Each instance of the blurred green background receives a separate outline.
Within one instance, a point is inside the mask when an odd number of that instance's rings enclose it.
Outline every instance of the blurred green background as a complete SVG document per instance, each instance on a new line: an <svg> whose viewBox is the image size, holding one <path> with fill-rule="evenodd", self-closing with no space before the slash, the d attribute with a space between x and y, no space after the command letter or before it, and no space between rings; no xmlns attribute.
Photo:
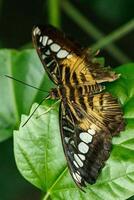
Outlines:
<svg viewBox="0 0 134 200"><path fill-rule="evenodd" d="M73 38L78 41L84 46L92 47L95 50L99 48L101 49L101 56L104 56L106 60L106 64L115 67L123 63L131 62L134 57L134 19L133 21L134 13L134 0L93 0L67 0L63 1L57 0L25 0L21 1L15 0L0 0L0 48L16 48L14 49L32 48L31 37L31 33L32 27L36 24L52 24L62 29ZM40 192L21 177L16 167L13 154L12 138L0 144L0 200L38 200L41 196Z"/></svg>

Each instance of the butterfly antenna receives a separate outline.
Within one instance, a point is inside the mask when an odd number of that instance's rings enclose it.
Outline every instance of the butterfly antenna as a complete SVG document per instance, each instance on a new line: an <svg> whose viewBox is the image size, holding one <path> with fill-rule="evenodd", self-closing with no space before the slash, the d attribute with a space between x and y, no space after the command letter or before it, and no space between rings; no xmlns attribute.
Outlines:
<svg viewBox="0 0 134 200"><path fill-rule="evenodd" d="M44 91L44 90L31 85L22 81L8 75L5 75L5 77L9 78L16 81L20 83L28 86L34 89L36 89L42 92L47 92L48 94L48 91Z"/></svg>
<svg viewBox="0 0 134 200"><path fill-rule="evenodd" d="M23 127L24 127L34 114L39 107L43 102L44 101L50 98L50 96L49 96L44 99L42 99L38 105L31 114L28 118L24 123L22 126Z"/></svg>

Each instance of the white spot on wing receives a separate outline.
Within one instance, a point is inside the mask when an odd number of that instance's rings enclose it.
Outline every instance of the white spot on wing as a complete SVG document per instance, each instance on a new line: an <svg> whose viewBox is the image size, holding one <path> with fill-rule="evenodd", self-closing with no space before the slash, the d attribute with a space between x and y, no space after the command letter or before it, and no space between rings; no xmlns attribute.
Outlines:
<svg viewBox="0 0 134 200"><path fill-rule="evenodd" d="M48 36L43 36L43 38L42 42L43 46L46 46L48 38Z"/></svg>
<svg viewBox="0 0 134 200"><path fill-rule="evenodd" d="M78 182L79 182L75 174L76 173L72 173L74 179Z"/></svg>
<svg viewBox="0 0 134 200"><path fill-rule="evenodd" d="M53 52L58 52L61 47L57 44L55 43L53 43L50 47Z"/></svg>
<svg viewBox="0 0 134 200"><path fill-rule="evenodd" d="M74 165L78 168L79 168L78 163L77 165L76 161L73 161Z"/></svg>
<svg viewBox="0 0 134 200"><path fill-rule="evenodd" d="M83 166L83 163L80 159L77 154L74 154L74 158L78 165L81 167Z"/></svg>
<svg viewBox="0 0 134 200"><path fill-rule="evenodd" d="M62 50L62 49L57 53L57 57L63 59L61 58L66 58L68 54L69 53L65 50Z"/></svg>
<svg viewBox="0 0 134 200"><path fill-rule="evenodd" d="M78 171L77 172L80 176L80 172Z"/></svg>
<svg viewBox="0 0 134 200"><path fill-rule="evenodd" d="M71 128L64 126L63 125L63 129L68 131L74 133L74 129L73 131Z"/></svg>
<svg viewBox="0 0 134 200"><path fill-rule="evenodd" d="M69 137L65 137L64 139L67 144L70 138Z"/></svg>
<svg viewBox="0 0 134 200"><path fill-rule="evenodd" d="M47 64L45 65L48 67L54 62L56 61L52 60Z"/></svg>
<svg viewBox="0 0 134 200"><path fill-rule="evenodd" d="M53 44L53 40L51 39L49 39L47 43L49 46L52 42Z"/></svg>
<svg viewBox="0 0 134 200"><path fill-rule="evenodd" d="M75 146L74 140L71 140L70 144L73 146Z"/></svg>
<svg viewBox="0 0 134 200"><path fill-rule="evenodd" d="M42 42L42 37L43 39L42 35L39 39L40 42Z"/></svg>
<svg viewBox="0 0 134 200"><path fill-rule="evenodd" d="M92 141L92 137L89 133L85 132L81 132L80 134L80 138L83 142L88 143L90 143Z"/></svg>
<svg viewBox="0 0 134 200"><path fill-rule="evenodd" d="M85 160L85 156L81 154L78 154L78 156L82 159L80 160Z"/></svg>
<svg viewBox="0 0 134 200"><path fill-rule="evenodd" d="M93 129L88 129L88 133L91 135L95 135L95 130Z"/></svg>
<svg viewBox="0 0 134 200"><path fill-rule="evenodd" d="M42 59L44 60L47 56L43 54L42 55Z"/></svg>
<svg viewBox="0 0 134 200"><path fill-rule="evenodd" d="M48 50L44 53L47 55L50 55L50 50Z"/></svg>
<svg viewBox="0 0 134 200"><path fill-rule="evenodd" d="M79 182L81 182L81 176L77 173L75 173L76 176Z"/></svg>
<svg viewBox="0 0 134 200"><path fill-rule="evenodd" d="M86 154L87 153L89 149L88 145L83 142L80 142L78 146L79 151L84 154Z"/></svg>
<svg viewBox="0 0 134 200"><path fill-rule="evenodd" d="M77 173L72 173L73 176L76 181L80 183L81 181L81 176Z"/></svg>
<svg viewBox="0 0 134 200"><path fill-rule="evenodd" d="M36 35L40 35L41 33L40 29L38 28L40 27L36 27L33 32L34 37Z"/></svg>

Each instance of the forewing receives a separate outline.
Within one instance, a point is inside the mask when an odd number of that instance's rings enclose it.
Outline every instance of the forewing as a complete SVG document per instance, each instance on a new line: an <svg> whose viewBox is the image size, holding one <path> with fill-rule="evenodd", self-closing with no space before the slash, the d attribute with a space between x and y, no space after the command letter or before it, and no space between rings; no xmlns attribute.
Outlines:
<svg viewBox="0 0 134 200"><path fill-rule="evenodd" d="M72 55L72 52L78 55L81 50L80 46L79 45L71 41L65 36L66 35L57 29L49 25L47 26L38 26L34 27L32 34L33 42L36 49L42 62L44 67L48 74L51 79L57 84L60 82L61 78L61 67L64 65L67 65L68 61ZM64 60L64 64L63 63Z"/></svg>
<svg viewBox="0 0 134 200"><path fill-rule="evenodd" d="M89 119L88 120L88 127L82 128L79 126L79 122L75 120L73 116L69 107L64 107L64 106L62 102L60 113L60 126L64 151L66 156L69 169L72 176L77 186L81 188L81 187L86 186L86 183L94 184L99 174L101 169L104 166L104 162L108 159L110 151L111 145L111 135L107 132L102 129L101 129L94 123Z"/></svg>
<svg viewBox="0 0 134 200"><path fill-rule="evenodd" d="M106 68L100 66L100 64L96 62L93 62L93 57L91 53L86 48L82 48L79 44L70 39L69 37L65 36L65 34L54 27L49 25L50 26L38 26L34 27L32 37L33 35L33 42L36 49L42 62L44 67L48 74L51 79L57 84L61 83L62 85L66 84L65 79L66 74L69 73L69 76L68 83L71 83L71 85L76 86L86 85L90 86L92 85L99 89L98 90L102 90L101 86L98 86L97 84L108 81L113 81L117 79L119 77L115 73Z"/></svg>
<svg viewBox="0 0 134 200"><path fill-rule="evenodd" d="M93 78L98 84L104 82L111 82L119 78L120 75L116 74L110 67L105 67L100 64L99 60L98 60L94 57L97 55L91 54L92 53L88 50L90 49L84 49L82 53L82 54L84 58L85 65L88 70L87 71L89 71L92 75ZM87 72L86 77L88 81L89 76Z"/></svg>

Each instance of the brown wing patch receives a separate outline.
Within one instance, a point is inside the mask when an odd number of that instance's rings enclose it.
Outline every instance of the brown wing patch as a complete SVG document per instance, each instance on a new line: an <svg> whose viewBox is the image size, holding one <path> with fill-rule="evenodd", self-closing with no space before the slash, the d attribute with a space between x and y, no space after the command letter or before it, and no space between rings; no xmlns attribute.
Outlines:
<svg viewBox="0 0 134 200"><path fill-rule="evenodd" d="M97 60L98 59L93 59L95 58L93 54L91 54L91 52L87 49L85 48L82 52L82 53L84 56L85 64L90 72L97 83L107 82L111 82L119 78L120 75L115 73L110 67L106 67L102 66L101 65Z"/></svg>
<svg viewBox="0 0 134 200"><path fill-rule="evenodd" d="M123 117L123 113L121 109L121 106L117 99L118 98L113 97L111 94L107 93L101 93L96 95L95 95L93 99L93 112L95 112L100 116L101 116L105 124L105 126L107 126L110 131L111 134L114 135L118 134L118 133L124 129L124 125L125 125Z"/></svg>
<svg viewBox="0 0 134 200"><path fill-rule="evenodd" d="M100 130L104 130L105 132L109 132L112 136L115 135L117 135L120 131L124 130L125 122L124 124L123 113L121 109L121 106L117 99L110 94L108 93L102 93L94 95L92 97L84 96L84 103L86 107L86 111L82 109L83 107L80 103L79 99L77 99L77 104L76 106L73 102L74 106L78 109L78 111L82 113L84 117L83 118L80 122L79 126L82 128L87 127L87 128L92 125L93 126L97 129ZM79 105L78 103L79 101Z"/></svg>
<svg viewBox="0 0 134 200"><path fill-rule="evenodd" d="M76 93L81 89L84 91L80 94L83 96L88 94L87 93L90 95L94 95L95 93L99 93L105 89L105 86L104 86L99 83L106 82L110 82L115 80L119 78L119 75L115 74L116 73L109 70L111 69L104 67L103 67L98 63L93 61L93 60L86 50L83 50L79 56L78 57L75 53L70 59L65 59L61 61L63 66L62 81L63 85L72 84L70 85L74 87L77 89ZM66 72L66 68L68 68L69 74L67 73ZM64 77L68 77L68 83L66 82L66 78ZM77 97L78 94L74 95Z"/></svg>

